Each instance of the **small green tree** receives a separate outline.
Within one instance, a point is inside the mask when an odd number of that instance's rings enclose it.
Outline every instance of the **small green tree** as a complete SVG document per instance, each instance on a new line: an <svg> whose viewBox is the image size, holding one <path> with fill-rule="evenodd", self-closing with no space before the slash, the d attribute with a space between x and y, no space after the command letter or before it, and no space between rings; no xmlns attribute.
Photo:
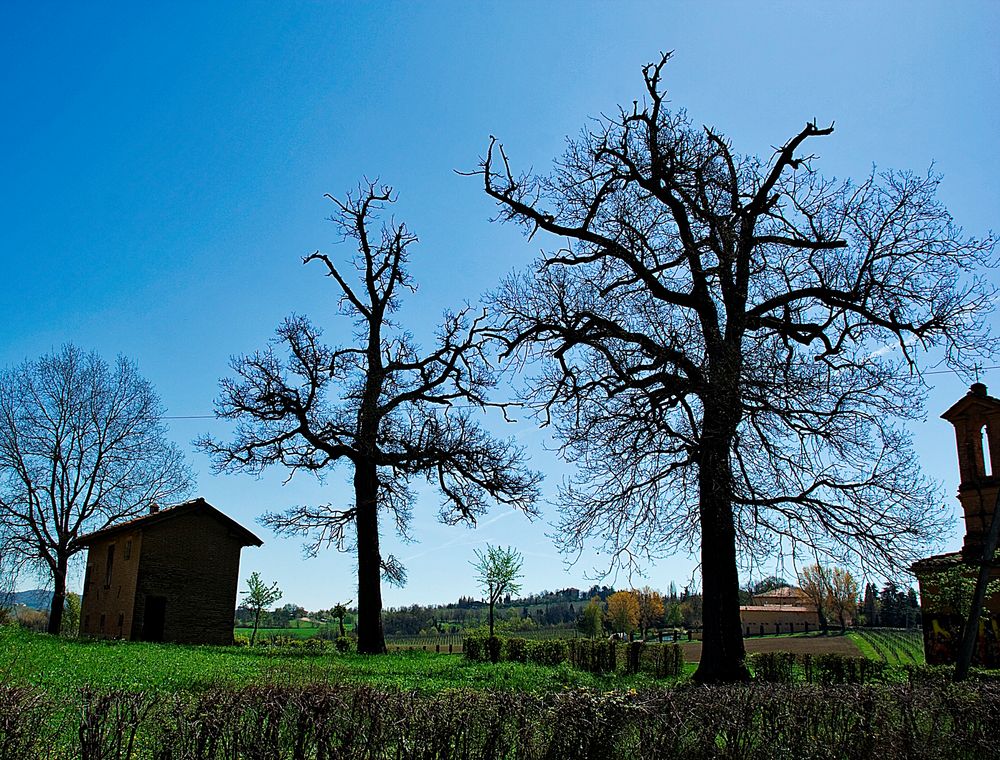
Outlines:
<svg viewBox="0 0 1000 760"><path fill-rule="evenodd" d="M262 580L259 573L254 571L247 581L247 590L240 593L245 597L246 604L254 613L253 631L250 640L250 645L254 646L262 611L282 598L283 594L278 587L277 581L269 586Z"/></svg>
<svg viewBox="0 0 1000 760"><path fill-rule="evenodd" d="M668 627L673 628L680 628L684 622L683 613L680 602L672 602L668 607L666 615L666 622Z"/></svg>
<svg viewBox="0 0 1000 760"><path fill-rule="evenodd" d="M601 598L594 596L584 608L581 614L578 627L581 632L592 639L603 636L603 612Z"/></svg>
<svg viewBox="0 0 1000 760"><path fill-rule="evenodd" d="M337 603L331 610L332 615L338 619L339 625L339 636L342 637L346 636L346 630L344 622L344 619L347 613L347 607L346 605L351 603L351 600L347 603Z"/></svg>
<svg viewBox="0 0 1000 760"><path fill-rule="evenodd" d="M76 637L79 633L81 604L80 595L73 592L68 592L65 599L63 615L61 622L60 636Z"/></svg>
<svg viewBox="0 0 1000 760"><path fill-rule="evenodd" d="M478 572L477 579L487 596L489 611L489 632L491 639L494 635L494 612L496 603L505 593L516 594L522 589L518 580L522 577L521 570L524 558L514 549L508 546L506 549L487 545L485 552L475 551L478 562L470 562Z"/></svg>

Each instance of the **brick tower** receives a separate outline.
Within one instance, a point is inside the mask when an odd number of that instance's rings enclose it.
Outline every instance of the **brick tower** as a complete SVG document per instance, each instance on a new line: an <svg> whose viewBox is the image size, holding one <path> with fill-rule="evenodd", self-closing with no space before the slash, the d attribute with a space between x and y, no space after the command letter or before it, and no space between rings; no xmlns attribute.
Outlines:
<svg viewBox="0 0 1000 760"><path fill-rule="evenodd" d="M957 603L948 599L941 589L955 586L954 573L964 577L969 589L974 584L981 566L986 535L991 525L1000 483L1000 400L988 395L985 384L976 382L962 398L940 416L955 427L960 482L957 496L963 509L965 536L961 551L929 557L916 562L911 568L920 583L925 655L928 664L948 664L956 661L961 628L969 611L956 608ZM993 668L1000 666L1000 593L988 593L984 605L990 614L980 620L977 642L972 663ZM995 563L989 573L992 579L1000 578L1000 568ZM949 573L952 579L945 585L941 582Z"/></svg>
<svg viewBox="0 0 1000 760"><path fill-rule="evenodd" d="M978 382L972 385L968 393L941 416L955 427L960 479L958 497L963 509L966 530L962 553L966 560L979 560L982 554L985 537L990 525L1000 483L1000 400L988 395L986 386Z"/></svg>

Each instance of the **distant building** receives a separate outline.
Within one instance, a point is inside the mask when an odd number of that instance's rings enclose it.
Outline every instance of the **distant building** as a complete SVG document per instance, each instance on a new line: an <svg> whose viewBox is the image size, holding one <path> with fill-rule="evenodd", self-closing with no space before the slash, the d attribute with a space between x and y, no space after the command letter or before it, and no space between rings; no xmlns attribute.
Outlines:
<svg viewBox="0 0 1000 760"><path fill-rule="evenodd" d="M940 416L955 426L960 480L958 498L963 509L966 533L961 551L929 557L916 562L911 568L920 583L922 616L926 659L931 665L956 662L963 615L969 611L954 609L939 597L936 578L940 572L959 570L971 584L975 582L981 564L986 536L994 519L1000 482L1000 399L988 395L986 385L976 382L967 394ZM1000 666L1000 594L987 597L985 605L991 615L981 621L972 664L995 668ZM995 562L989 571L992 579L1000 577L1000 569Z"/></svg>
<svg viewBox="0 0 1000 760"><path fill-rule="evenodd" d="M816 606L800 588L786 586L761 594L755 595L752 599L753 605L740 606L740 614L745 636L769 634L815 631L819 626L819 618Z"/></svg>
<svg viewBox="0 0 1000 760"><path fill-rule="evenodd" d="M79 539L88 550L81 614L81 636L103 638L207 644L232 644L241 548L262 545L262 540L201 498L162 509L152 504L149 514L87 535Z"/></svg>

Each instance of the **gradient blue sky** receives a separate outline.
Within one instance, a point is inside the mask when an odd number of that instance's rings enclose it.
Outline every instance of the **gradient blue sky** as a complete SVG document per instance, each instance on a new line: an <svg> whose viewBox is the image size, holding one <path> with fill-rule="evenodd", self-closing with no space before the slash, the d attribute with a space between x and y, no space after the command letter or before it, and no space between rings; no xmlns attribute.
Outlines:
<svg viewBox="0 0 1000 760"><path fill-rule="evenodd" d="M830 175L858 177L877 165L924 170L933 161L946 178L940 192L960 224L977 235L996 225L1000 198L1000 3L693 3L506 2L502 3L33 3L5 4L0 25L0 143L5 151L0 188L0 365L10 365L72 341L110 357L120 352L136 360L175 418L208 414L231 355L263 346L278 322L291 311L310 315L333 337L350 329L336 314L332 284L299 260L317 248L341 257L323 193L342 194L366 174L393 184L400 192L397 213L420 237L411 268L421 287L401 315L418 337L428 335L442 309L490 289L504 272L527 264L545 239L527 243L516 229L488 223L493 209L477 181L452 172L474 167L491 133L503 139L516 165L543 169L589 118L641 96L640 67L666 49L677 52L665 75L673 104L728 134L741 151L767 154L810 119L836 122L836 132L819 145L819 169ZM321 486L304 478L282 487L280 471L262 479L216 476L189 442L203 431L225 436L225 426L210 419L172 419L169 428L198 473L198 493L260 533L266 545L243 552L242 579L255 569L282 586L286 599L314 609L354 597L354 562L333 552L304 561L298 540L275 537L252 522L263 512L310 501L350 498L341 476ZM445 602L477 593L468 561L484 542L512 544L525 553L525 590L589 586L590 557L567 571L545 534L556 515L544 503L541 523L496 509L474 531L435 524L436 498L426 492L414 511L416 544L401 546L387 533L384 548L408 561L410 583L401 590L385 588L386 605ZM966 389L963 382L947 374L934 376L927 422L914 430L921 461L957 510L954 449L949 426L936 416ZM533 425L520 424L515 432L549 476L544 489L551 495L563 472ZM648 582L660 588L691 577L692 558L676 557L649 567ZM1000 391L1000 369L983 378ZM959 546L957 511L955 533L941 548Z"/></svg>

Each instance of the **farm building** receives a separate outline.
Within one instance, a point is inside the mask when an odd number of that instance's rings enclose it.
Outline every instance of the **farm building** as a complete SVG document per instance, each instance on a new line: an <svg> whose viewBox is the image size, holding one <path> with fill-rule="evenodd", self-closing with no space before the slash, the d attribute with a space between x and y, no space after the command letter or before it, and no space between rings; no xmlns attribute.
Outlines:
<svg viewBox="0 0 1000 760"><path fill-rule="evenodd" d="M81 636L103 638L207 644L232 644L240 555L243 546L262 546L262 540L201 498L162 509L153 504L147 515L102 529L79 539L88 551L81 611Z"/></svg>
<svg viewBox="0 0 1000 760"><path fill-rule="evenodd" d="M740 606L740 614L745 636L779 633L799 632L817 630L819 625L819 618L816 606L800 588L786 586L752 597L753 605Z"/></svg>
<svg viewBox="0 0 1000 760"><path fill-rule="evenodd" d="M963 510L965 525L964 543L960 551L922 559L911 567L920 584L925 653L928 663L939 664L956 662L963 616L968 611L957 609L956 600L973 586L982 565L987 534L995 517L1000 481L1000 399L988 395L986 386L978 382L973 384L967 394L940 416L955 427L960 480L958 498ZM985 606L991 615L981 620L977 645L973 657L973 664L1000 668L1000 594L987 595ZM991 579L1000 579L1000 567L994 562L989 570Z"/></svg>

